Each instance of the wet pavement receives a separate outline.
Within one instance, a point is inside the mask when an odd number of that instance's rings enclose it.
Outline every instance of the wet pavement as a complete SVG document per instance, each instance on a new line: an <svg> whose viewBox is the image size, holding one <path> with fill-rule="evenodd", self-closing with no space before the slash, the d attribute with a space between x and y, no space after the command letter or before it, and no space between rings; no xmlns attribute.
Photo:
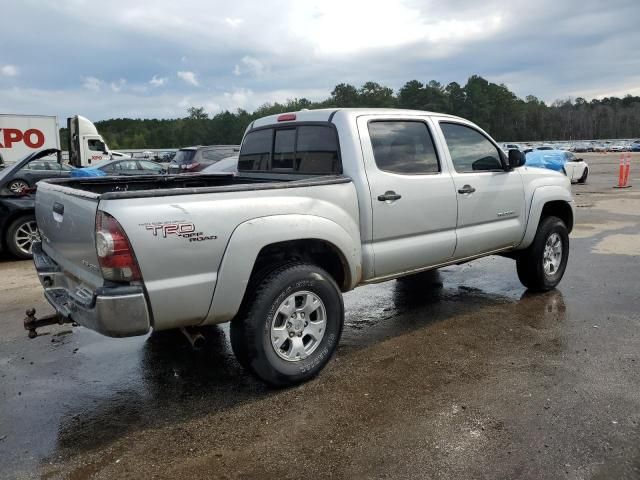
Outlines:
<svg viewBox="0 0 640 480"><path fill-rule="evenodd" d="M617 156L592 156L590 184L576 187L579 220L571 241L570 265L559 289L545 294L530 294L519 284L512 260L492 257L425 275L420 282L393 282L359 288L345 296L346 324L338 352L318 378L304 385L286 390L270 390L242 371L229 349L227 326L207 328L205 346L195 352L179 333L166 332L128 339L109 339L82 328L50 327L47 334L29 341L19 321L27 307L36 306L40 315L49 312L29 263L0 259L0 478L8 478L416 478L558 478L579 479L640 478L640 256L640 192L612 190Z"/></svg>

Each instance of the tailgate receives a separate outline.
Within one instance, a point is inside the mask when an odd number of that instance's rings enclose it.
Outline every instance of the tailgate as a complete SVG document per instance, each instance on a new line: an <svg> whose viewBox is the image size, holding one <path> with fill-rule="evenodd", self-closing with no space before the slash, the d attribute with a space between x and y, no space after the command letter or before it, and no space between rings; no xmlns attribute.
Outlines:
<svg viewBox="0 0 640 480"><path fill-rule="evenodd" d="M78 190L79 195L75 195L73 189L62 187L39 181L36 193L35 208L36 219L42 238L42 249L61 267L64 272L77 278L80 282L93 289L103 284L103 280L99 266L95 244L95 218L99 199L96 194L93 198Z"/></svg>

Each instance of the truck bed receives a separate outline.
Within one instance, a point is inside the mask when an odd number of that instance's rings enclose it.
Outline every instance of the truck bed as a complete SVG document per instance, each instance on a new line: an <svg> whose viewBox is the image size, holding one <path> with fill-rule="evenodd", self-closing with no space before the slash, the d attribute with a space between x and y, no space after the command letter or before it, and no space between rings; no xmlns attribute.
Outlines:
<svg viewBox="0 0 640 480"><path fill-rule="evenodd" d="M290 188L349 182L350 178L340 175L330 175L313 177L296 175L270 174L264 174L260 176L250 175L218 174L195 174L191 175L182 175L122 177L75 178L46 180L49 189L59 190L71 195L100 199L136 198L204 193L225 192Z"/></svg>

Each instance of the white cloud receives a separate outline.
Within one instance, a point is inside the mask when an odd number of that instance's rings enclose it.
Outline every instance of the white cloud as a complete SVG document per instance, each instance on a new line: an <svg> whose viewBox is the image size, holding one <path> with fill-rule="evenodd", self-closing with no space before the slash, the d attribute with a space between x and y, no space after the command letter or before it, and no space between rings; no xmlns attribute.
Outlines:
<svg viewBox="0 0 640 480"><path fill-rule="evenodd" d="M167 83L168 79L167 77L159 77L155 74L149 82L149 84L150 84L155 87L159 87L164 85Z"/></svg>
<svg viewBox="0 0 640 480"><path fill-rule="evenodd" d="M13 77L18 75L18 69L17 67L13 65L8 64L3 66L0 69L0 75L8 77Z"/></svg>
<svg viewBox="0 0 640 480"><path fill-rule="evenodd" d="M81 78L83 81L82 86L86 89L95 92L99 92L104 82L98 78L91 76Z"/></svg>
<svg viewBox="0 0 640 480"><path fill-rule="evenodd" d="M241 59L240 64L235 64L233 71L234 75L239 76L245 74L249 74L255 77L261 77L267 69L264 63L254 57L250 56L245 56Z"/></svg>
<svg viewBox="0 0 640 480"><path fill-rule="evenodd" d="M240 18L231 18L227 17L224 19L225 23L234 28L236 28L241 24L245 21L244 20Z"/></svg>
<svg viewBox="0 0 640 480"><path fill-rule="evenodd" d="M111 82L110 86L112 91L116 93L120 93L126 84L126 80L122 78L115 82Z"/></svg>
<svg viewBox="0 0 640 480"><path fill-rule="evenodd" d="M193 86L199 86L200 84L197 78L195 73L191 71L178 71L176 75L186 83Z"/></svg>

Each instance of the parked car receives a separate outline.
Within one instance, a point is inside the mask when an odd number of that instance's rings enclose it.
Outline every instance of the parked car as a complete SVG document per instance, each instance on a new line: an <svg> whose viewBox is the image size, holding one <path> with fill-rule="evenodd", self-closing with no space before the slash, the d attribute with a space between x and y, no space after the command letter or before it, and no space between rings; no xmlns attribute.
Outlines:
<svg viewBox="0 0 640 480"><path fill-rule="evenodd" d="M593 147L593 151L599 153L603 153L607 151L607 146L603 144L595 144Z"/></svg>
<svg viewBox="0 0 640 480"><path fill-rule="evenodd" d="M578 153L585 153L587 152L591 149L593 152L593 147L590 147L586 144L575 144L572 150L573 152Z"/></svg>
<svg viewBox="0 0 640 480"><path fill-rule="evenodd" d="M640 152L640 142L636 141L638 142L634 142L631 144L630 151L635 152Z"/></svg>
<svg viewBox="0 0 640 480"><path fill-rule="evenodd" d="M0 171L0 195L12 195L19 194L25 190L33 188L38 181L49 178L64 178L69 177L74 168L58 161L57 157L60 151L52 148L36 151L27 155L15 163L5 168Z"/></svg>
<svg viewBox="0 0 640 480"><path fill-rule="evenodd" d="M238 158L237 154L236 156L227 157L209 166L202 170L202 173L224 173L237 172Z"/></svg>
<svg viewBox="0 0 640 480"><path fill-rule="evenodd" d="M20 259L27 259L32 257L32 244L40 238L38 232L35 217L35 195L31 193L29 194L20 194L12 196L0 196L0 251L7 251L14 256Z"/></svg>
<svg viewBox="0 0 640 480"><path fill-rule="evenodd" d="M74 169L71 173L71 177L90 177L107 176L130 175L147 175L162 174L166 171L155 162L147 160L127 159L119 160L106 160L89 167Z"/></svg>
<svg viewBox="0 0 640 480"><path fill-rule="evenodd" d="M544 150L542 151L534 151L526 154L526 165L531 167L544 168L561 172L565 174L572 182L585 183L587 179L589 171L587 163L581 158L577 157L571 152L560 150Z"/></svg>
<svg viewBox="0 0 640 480"><path fill-rule="evenodd" d="M521 283L533 291L547 291L559 284L566 268L575 207L568 178L548 170L524 167L525 156L515 149L506 154L490 136L471 122L451 115L388 109L331 109L291 112L257 119L246 131L239 156L237 175L173 175L160 182L147 178L132 183L128 178L113 178L108 182L83 182L73 178L40 183L36 199L36 218L45 241L34 245L34 262L47 299L61 317L113 337L142 335L150 331L230 322L230 341L239 362L262 380L277 387L308 381L326 365L337 347L345 320L342 293L361 285L382 282L496 253L514 259Z"/></svg>
<svg viewBox="0 0 640 480"><path fill-rule="evenodd" d="M502 145L502 149L506 152L507 152L512 149L513 149L521 151L524 149L518 144L512 143L503 143Z"/></svg>
<svg viewBox="0 0 640 480"><path fill-rule="evenodd" d="M625 150L625 146L622 144L611 144L610 146L609 144L608 151L611 152L624 152Z"/></svg>
<svg viewBox="0 0 640 480"><path fill-rule="evenodd" d="M168 173L172 174L176 174L194 172L198 172L224 158L238 154L239 150L239 146L227 145L220 145L216 146L196 146L183 148L177 151L171 161L168 168Z"/></svg>

